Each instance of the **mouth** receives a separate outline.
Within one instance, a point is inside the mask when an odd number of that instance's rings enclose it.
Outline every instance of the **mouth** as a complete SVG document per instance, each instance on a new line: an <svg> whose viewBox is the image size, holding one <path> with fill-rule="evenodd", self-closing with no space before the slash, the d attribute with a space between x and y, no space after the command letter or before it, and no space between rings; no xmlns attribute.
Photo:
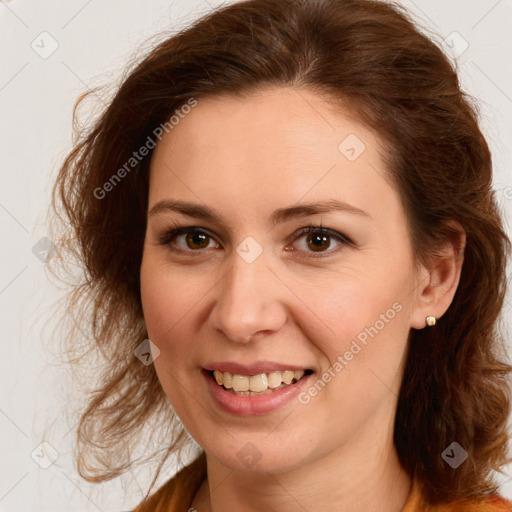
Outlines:
<svg viewBox="0 0 512 512"><path fill-rule="evenodd" d="M205 370L213 381L226 392L238 396L261 396L270 394L295 384L314 372L310 369L302 370L297 370L273 371L266 373L261 373L254 375L247 375L235 374L228 372L224 372L217 370Z"/></svg>

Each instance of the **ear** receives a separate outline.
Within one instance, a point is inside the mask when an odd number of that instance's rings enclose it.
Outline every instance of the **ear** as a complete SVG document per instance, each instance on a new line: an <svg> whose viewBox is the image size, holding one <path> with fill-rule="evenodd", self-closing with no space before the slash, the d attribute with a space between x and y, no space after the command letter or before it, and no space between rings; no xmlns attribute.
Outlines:
<svg viewBox="0 0 512 512"><path fill-rule="evenodd" d="M416 280L414 294L414 306L411 316L411 328L422 329L426 327L426 316L434 316L437 320L446 312L452 301L458 286L464 258L464 251L466 240L466 234L459 222L451 221L446 224L451 234L442 246L434 251L429 256L429 265L420 264L416 274Z"/></svg>

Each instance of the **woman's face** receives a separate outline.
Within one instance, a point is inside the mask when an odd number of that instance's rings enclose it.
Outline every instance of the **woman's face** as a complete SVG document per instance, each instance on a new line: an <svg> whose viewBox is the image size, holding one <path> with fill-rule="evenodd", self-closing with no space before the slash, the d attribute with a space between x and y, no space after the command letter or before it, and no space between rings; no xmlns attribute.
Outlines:
<svg viewBox="0 0 512 512"><path fill-rule="evenodd" d="M409 330L424 326L424 315L415 304L422 277L415 270L405 215L400 199L388 181L380 154L379 139L362 125L353 122L312 92L284 88L264 90L247 98L219 97L201 100L157 145L151 163L148 223L141 269L142 303L150 340L158 349L154 363L161 385L188 431L209 455L231 469L251 471L282 471L320 460L329 454L355 449L371 453L383 438L390 440ZM248 386L258 394L241 393ZM214 369L221 385L210 374ZM174 236L170 230L185 228Z"/></svg>

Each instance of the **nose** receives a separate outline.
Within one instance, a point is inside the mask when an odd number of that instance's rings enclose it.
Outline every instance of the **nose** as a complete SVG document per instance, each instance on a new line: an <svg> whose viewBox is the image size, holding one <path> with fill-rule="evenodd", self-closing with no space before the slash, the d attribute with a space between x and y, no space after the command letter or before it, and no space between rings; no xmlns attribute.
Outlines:
<svg viewBox="0 0 512 512"><path fill-rule="evenodd" d="M249 343L256 335L269 334L279 331L286 322L286 312L282 285L269 267L264 253L251 263L246 262L235 251L232 256L232 265L226 276L222 279L215 288L215 303L210 313L209 322L211 328L220 333L232 341L240 343Z"/></svg>

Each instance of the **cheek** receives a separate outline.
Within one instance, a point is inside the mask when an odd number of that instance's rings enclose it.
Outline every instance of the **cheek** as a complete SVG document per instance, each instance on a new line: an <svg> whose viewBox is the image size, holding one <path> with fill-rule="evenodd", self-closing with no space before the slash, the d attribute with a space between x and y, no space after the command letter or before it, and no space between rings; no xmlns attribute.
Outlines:
<svg viewBox="0 0 512 512"><path fill-rule="evenodd" d="M166 265L160 267L157 259L146 258L141 267L141 296L144 316L149 338L159 349L159 355L154 361L155 370L162 387L165 393L180 417L187 419L189 407L187 403L192 387L190 381L191 377L197 375L190 371L194 365L190 357L194 350L194 345L198 338L193 331L193 324L197 322L196 313L194 309L199 299L198 294L190 284L190 278L180 277L179 273L166 269Z"/></svg>
<svg viewBox="0 0 512 512"><path fill-rule="evenodd" d="M330 280L329 286L313 287L304 281L300 294L308 298L310 322L302 322L303 328L308 329L307 335L309 339L316 341L331 361L351 348L352 341L356 341L363 347L368 346L371 339L383 339L380 344L386 343L387 348L401 343L408 330L407 315L410 297L408 299L409 285L409 277L404 274L400 275L392 274L385 278L353 272ZM307 325L321 327L316 332Z"/></svg>
<svg viewBox="0 0 512 512"><path fill-rule="evenodd" d="M174 354L184 345L178 339L186 326L190 324L190 320L194 315L194 308L200 297L195 288L191 283L189 278L181 277L178 272L162 269L158 262L148 258L144 259L141 268L141 296L144 315L149 337L159 348L164 356L170 349Z"/></svg>
<svg viewBox="0 0 512 512"><path fill-rule="evenodd" d="M304 334L325 356L321 370L324 377L328 382L317 403L318 408L328 403L335 404L342 409L353 411L353 418L356 422L365 417L392 392L397 394L401 375L403 358L410 328L409 313L411 300L409 262L403 261L396 271L384 272L379 268L374 273L357 271L346 272L331 281L329 287L312 287L303 282L302 295L308 297L308 304L317 315L310 313L310 322L302 322ZM322 321L322 330L315 330L307 325L319 325L318 316ZM312 397L316 395L316 390L311 389ZM317 389L323 389L320 383Z"/></svg>
<svg viewBox="0 0 512 512"><path fill-rule="evenodd" d="M165 261L165 254L161 254L149 247L144 254L140 271L141 297L145 318L149 329L171 328L191 310L201 295L201 291L191 279L190 275L171 265ZM202 286L207 289L204 278Z"/></svg>
<svg viewBox="0 0 512 512"><path fill-rule="evenodd" d="M336 431L343 438L356 431L381 407L391 408L394 398L398 395L402 372L402 364L407 342L409 327L406 308L403 303L405 295L400 295L398 289L372 285L359 283L345 286L341 293L333 294L327 302L319 296L313 298L324 322L335 332L325 336L310 330L304 334L325 355L320 373L300 397L301 403L307 404L311 415L317 418L327 431ZM340 411L341 417L328 413L334 410Z"/></svg>

